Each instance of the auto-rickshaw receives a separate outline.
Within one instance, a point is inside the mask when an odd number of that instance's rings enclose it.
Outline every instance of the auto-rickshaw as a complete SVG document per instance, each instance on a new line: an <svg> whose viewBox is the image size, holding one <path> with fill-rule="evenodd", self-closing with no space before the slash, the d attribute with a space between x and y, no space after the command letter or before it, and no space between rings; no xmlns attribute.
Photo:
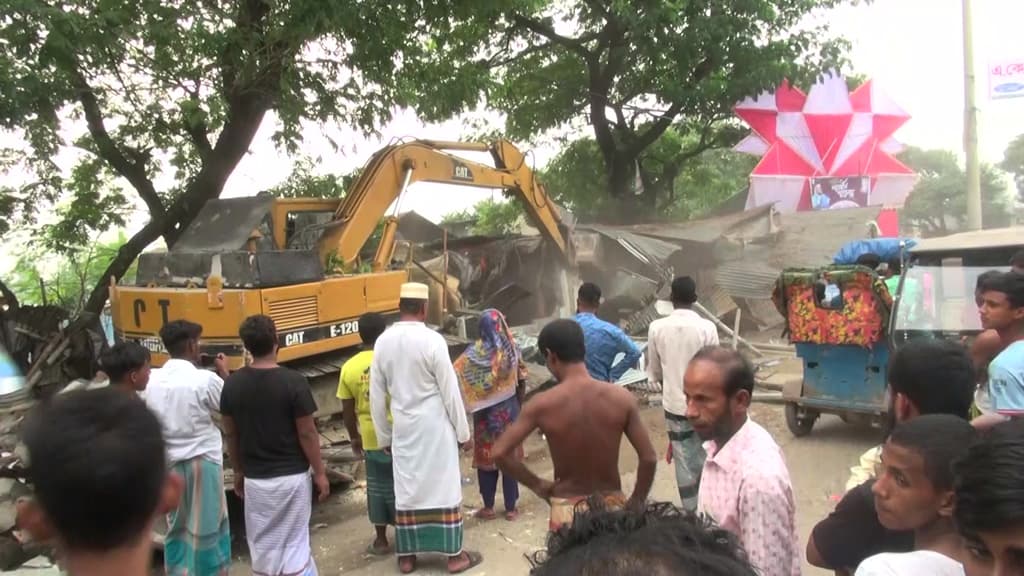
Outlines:
<svg viewBox="0 0 1024 576"><path fill-rule="evenodd" d="M1024 248L1024 227L1015 227L961 233L939 238L922 240L909 251L909 259L902 275L889 330L893 348L897 349L907 341L918 338L944 338L958 341L975 336L982 330L974 293L979 275L990 270L1006 271L1010 269L1010 261L1016 253Z"/></svg>
<svg viewBox="0 0 1024 576"><path fill-rule="evenodd" d="M772 300L786 321L786 332L803 364L803 378L786 384L783 391L787 424L791 432L797 437L809 434L821 413L836 414L845 421L882 422L887 411L886 368L890 352L889 329L893 299L879 271L856 263L859 256L869 253L876 254L884 261L900 258L907 246L914 245L912 240L888 238L858 241L847 245L837 254L833 265L820 268L797 268L784 270L776 285Z"/></svg>

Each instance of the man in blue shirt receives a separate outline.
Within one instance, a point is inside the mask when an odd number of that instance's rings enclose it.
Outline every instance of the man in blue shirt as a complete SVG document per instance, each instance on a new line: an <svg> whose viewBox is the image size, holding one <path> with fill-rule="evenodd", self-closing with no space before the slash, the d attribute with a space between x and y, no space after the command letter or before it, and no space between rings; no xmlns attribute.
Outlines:
<svg viewBox="0 0 1024 576"><path fill-rule="evenodd" d="M598 318L595 314L600 304L602 290L595 284L588 282L580 286L578 293L576 320L583 330L585 345L585 365L592 378L603 381L615 382L630 368L635 366L641 355L639 348L619 327ZM613 362L619 353L625 354L624 358L613 366Z"/></svg>
<svg viewBox="0 0 1024 576"><path fill-rule="evenodd" d="M1012 271L987 278L980 288L982 302L980 313L983 328L996 331L1004 348L988 366L988 391L995 414L979 416L974 422L976 426L987 427L1007 418L1024 417L1024 274Z"/></svg>

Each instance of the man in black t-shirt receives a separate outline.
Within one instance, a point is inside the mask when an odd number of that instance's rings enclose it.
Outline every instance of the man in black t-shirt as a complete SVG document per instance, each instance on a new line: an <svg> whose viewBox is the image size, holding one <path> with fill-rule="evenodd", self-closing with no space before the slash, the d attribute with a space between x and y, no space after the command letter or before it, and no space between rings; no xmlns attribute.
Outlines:
<svg viewBox="0 0 1024 576"><path fill-rule="evenodd" d="M240 327L240 337L253 358L252 364L235 372L225 381L221 401L229 457L235 473L235 493L243 498L246 533L252 560L252 572L259 574L315 574L316 570L309 543L309 524L312 500L310 469L321 501L329 494L329 486L319 447L319 437L313 417L317 408L305 376L277 364L277 333L272 318L260 315L247 318Z"/></svg>
<svg viewBox="0 0 1024 576"><path fill-rule="evenodd" d="M846 571L851 574L861 561L871 556L884 552L911 552L914 548L914 536L912 531L893 531L882 526L877 517L872 490L875 479L871 479L847 492L831 514L814 527L809 543L814 543L820 561L827 562L829 567L840 572ZM809 554L808 561L813 561Z"/></svg>

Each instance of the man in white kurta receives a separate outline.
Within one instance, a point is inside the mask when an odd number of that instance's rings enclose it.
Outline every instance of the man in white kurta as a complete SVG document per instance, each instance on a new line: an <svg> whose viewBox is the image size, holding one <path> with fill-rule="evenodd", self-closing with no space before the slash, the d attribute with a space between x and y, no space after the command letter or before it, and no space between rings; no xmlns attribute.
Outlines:
<svg viewBox="0 0 1024 576"><path fill-rule="evenodd" d="M381 335L375 345L370 374L370 395L371 413L380 448L390 450L393 458L396 513L396 545L401 571L407 573L416 569L416 553L439 553L449 556L448 567L451 573L462 572L479 563L479 554L463 551L462 491L459 452L459 446L469 441L471 436L457 378L443 336L425 326L427 286L415 283L403 284L400 302L401 318ZM392 419L388 419L388 397Z"/></svg>

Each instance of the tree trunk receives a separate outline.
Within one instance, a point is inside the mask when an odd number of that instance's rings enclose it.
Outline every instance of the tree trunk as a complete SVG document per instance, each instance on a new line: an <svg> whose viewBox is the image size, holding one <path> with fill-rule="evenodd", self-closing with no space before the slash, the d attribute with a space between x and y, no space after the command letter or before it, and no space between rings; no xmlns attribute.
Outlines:
<svg viewBox="0 0 1024 576"><path fill-rule="evenodd" d="M608 193L614 198L624 199L634 196L634 167L632 162L622 156L621 153L616 153L612 161L608 167L608 184L609 188Z"/></svg>
<svg viewBox="0 0 1024 576"><path fill-rule="evenodd" d="M134 261L142 251L161 236L166 221L152 220L120 247L91 292L82 312L100 315L109 296L109 286L111 278L120 279L128 270Z"/></svg>
<svg viewBox="0 0 1024 576"><path fill-rule="evenodd" d="M224 126L210 156L180 199L172 205L168 212L170 226L161 232L169 248L173 246L202 208L210 200L219 197L228 178L247 151L268 109L267 103L264 97L257 97L250 101L242 102L238 104Z"/></svg>
<svg viewBox="0 0 1024 576"><path fill-rule="evenodd" d="M19 306L19 300L12 290L0 279L0 293L9 310L16 310Z"/></svg>

